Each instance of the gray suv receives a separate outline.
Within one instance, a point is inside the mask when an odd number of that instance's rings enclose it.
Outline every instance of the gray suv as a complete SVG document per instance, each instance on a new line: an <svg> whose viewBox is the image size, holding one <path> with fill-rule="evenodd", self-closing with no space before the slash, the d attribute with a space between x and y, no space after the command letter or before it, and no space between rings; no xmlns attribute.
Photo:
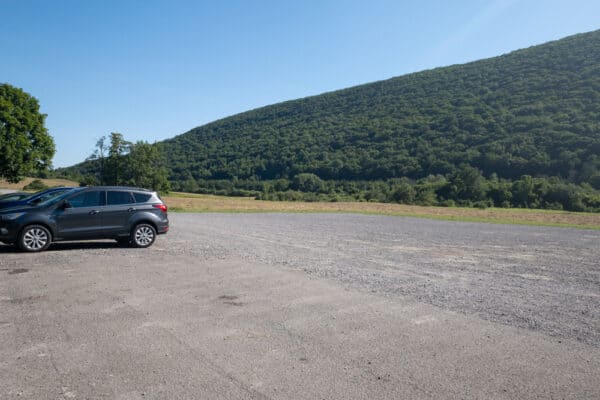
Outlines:
<svg viewBox="0 0 600 400"><path fill-rule="evenodd" d="M127 187L88 187L84 188L74 188L56 197L37 204L0 210L0 241L10 244L16 244L24 251L35 252L47 249L52 242L63 241L101 239L114 239L121 244L142 248L152 246L157 235L168 233L169 226L167 207L156 192L143 189Z"/></svg>

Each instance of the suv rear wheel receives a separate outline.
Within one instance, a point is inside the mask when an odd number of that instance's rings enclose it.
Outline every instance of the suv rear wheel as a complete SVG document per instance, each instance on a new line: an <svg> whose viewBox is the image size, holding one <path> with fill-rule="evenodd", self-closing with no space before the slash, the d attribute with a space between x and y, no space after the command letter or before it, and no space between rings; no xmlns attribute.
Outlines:
<svg viewBox="0 0 600 400"><path fill-rule="evenodd" d="M24 228L18 238L18 245L23 251L32 252L37 252L45 250L50 246L52 240L52 236L50 232L46 227L39 225L29 225Z"/></svg>
<svg viewBox="0 0 600 400"><path fill-rule="evenodd" d="M132 232L131 237L131 243L134 247L141 248L146 248L152 245L156 238L156 231L154 227L149 224L143 223L135 226Z"/></svg>

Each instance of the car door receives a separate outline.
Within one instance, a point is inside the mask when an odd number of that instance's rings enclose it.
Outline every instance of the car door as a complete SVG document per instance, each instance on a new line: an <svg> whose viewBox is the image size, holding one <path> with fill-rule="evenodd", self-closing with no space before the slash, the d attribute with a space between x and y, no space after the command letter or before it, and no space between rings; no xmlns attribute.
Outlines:
<svg viewBox="0 0 600 400"><path fill-rule="evenodd" d="M57 224L58 236L64 239L71 239L75 240L102 237L102 208L105 203L105 192L102 190L88 190L66 199L68 206L58 209L56 218Z"/></svg>
<svg viewBox="0 0 600 400"><path fill-rule="evenodd" d="M102 221L104 233L108 236L113 236L122 235L128 232L129 227L128 224L130 216L135 210L135 201L131 192L124 190L107 190L107 200L106 205L103 209L102 217Z"/></svg>

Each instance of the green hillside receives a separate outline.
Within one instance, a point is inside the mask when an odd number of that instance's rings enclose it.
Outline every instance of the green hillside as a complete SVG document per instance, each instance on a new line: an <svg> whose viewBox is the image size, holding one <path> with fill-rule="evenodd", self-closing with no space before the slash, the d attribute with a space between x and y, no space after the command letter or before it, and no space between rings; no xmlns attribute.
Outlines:
<svg viewBox="0 0 600 400"><path fill-rule="evenodd" d="M303 193L313 193L308 198L348 198L428 204L472 204L600 210L600 197L593 187L600 190L600 31L594 31L484 60L405 75L387 80L264 107L210 123L160 143L168 160L173 189L223 193L253 194L266 199L286 199L307 198Z"/></svg>

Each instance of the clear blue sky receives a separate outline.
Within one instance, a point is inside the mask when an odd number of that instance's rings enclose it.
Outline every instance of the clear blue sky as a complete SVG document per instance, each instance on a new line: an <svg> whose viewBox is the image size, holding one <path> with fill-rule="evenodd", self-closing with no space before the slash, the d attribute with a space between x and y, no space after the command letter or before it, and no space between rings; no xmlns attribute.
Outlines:
<svg viewBox="0 0 600 400"><path fill-rule="evenodd" d="M146 140L152 142L180 134L192 128L226 116L265 105L401 75L406 73L493 56L570 35L600 29L600 0L565 0L417 1L384 0L330 1L164 1L0 0L0 80L22 88L40 100L42 111L47 114L47 126L56 143L55 168L80 162L91 153L98 138L111 132L122 132L128 140Z"/></svg>

